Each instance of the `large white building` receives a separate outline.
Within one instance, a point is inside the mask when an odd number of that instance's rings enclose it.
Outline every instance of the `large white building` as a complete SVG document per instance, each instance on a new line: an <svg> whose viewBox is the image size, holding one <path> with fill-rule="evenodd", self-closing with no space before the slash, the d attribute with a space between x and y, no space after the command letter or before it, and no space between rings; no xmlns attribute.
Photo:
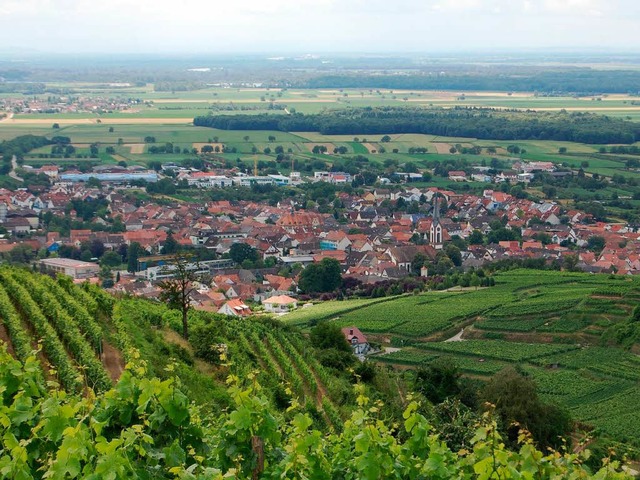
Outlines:
<svg viewBox="0 0 640 480"><path fill-rule="evenodd" d="M64 274L70 276L75 279L83 279L96 276L100 270L100 266L96 263L88 262L65 258L49 258L40 260L40 264L44 266L47 271Z"/></svg>
<svg viewBox="0 0 640 480"><path fill-rule="evenodd" d="M216 174L212 172L194 172L185 176L184 176L189 186L196 186L200 188L221 188L233 186L233 180L228 177Z"/></svg>

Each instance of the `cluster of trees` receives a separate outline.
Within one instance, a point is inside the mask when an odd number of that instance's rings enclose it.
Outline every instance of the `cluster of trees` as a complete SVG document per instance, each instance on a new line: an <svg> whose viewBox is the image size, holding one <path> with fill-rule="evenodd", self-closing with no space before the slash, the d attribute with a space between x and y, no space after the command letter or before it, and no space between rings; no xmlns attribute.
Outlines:
<svg viewBox="0 0 640 480"><path fill-rule="evenodd" d="M114 233L120 233L125 231L125 225L119 216L112 220L106 218L107 224L100 223L93 221L94 217L103 215L103 210L100 208L95 210L95 215L91 219L86 221L73 219L69 216L54 215L51 211L42 212L41 221L47 231L58 232L63 236L68 236L71 229L88 229L92 231L106 231ZM86 208L94 208L90 206ZM70 209L73 207L66 207Z"/></svg>
<svg viewBox="0 0 640 480"><path fill-rule="evenodd" d="M565 141L594 144L615 143L631 144L640 139L640 128L636 123L615 118L588 113L563 111L559 112L507 111L485 108L456 108L448 110L404 107L366 107L350 109L333 110L317 114L274 115L270 114L252 115L211 115L194 118L194 125L229 130L319 131L324 134L350 134L415 133L503 140L529 139Z"/></svg>
<svg viewBox="0 0 640 480"><path fill-rule="evenodd" d="M233 244L230 248L229 257L230 258L244 269L265 268L269 268L275 266L277 260L273 257L269 257L263 260L257 250L249 245L241 242Z"/></svg>
<svg viewBox="0 0 640 480"><path fill-rule="evenodd" d="M630 155L640 155L640 147L634 145L629 146L612 146L608 148L606 147L600 147L599 152L604 154L605 153L617 154ZM639 165L635 165L636 167Z"/></svg>
<svg viewBox="0 0 640 480"><path fill-rule="evenodd" d="M45 83L15 82L11 82L0 82L0 93L20 93L24 95L36 95L45 93L47 89ZM14 78L23 78L24 77L21 73L18 77L16 77L15 72L2 71L0 76L7 79Z"/></svg>
<svg viewBox="0 0 640 480"><path fill-rule="evenodd" d="M353 365L356 359L352 352L352 348L347 341L339 326L332 322L322 321L312 328L310 334L309 339L311 344L316 350L316 355L321 364L327 367L343 371Z"/></svg>
<svg viewBox="0 0 640 480"><path fill-rule="evenodd" d="M423 291L425 288L426 283L424 279L416 277L408 277L396 280L386 280L374 283L364 283L353 277L345 277L336 296L337 299L353 296L375 298L390 296Z"/></svg>
<svg viewBox="0 0 640 480"><path fill-rule="evenodd" d="M634 344L640 342L640 306L637 305L633 310L630 316L626 321L620 322L608 329L602 336L604 342L612 342L616 344L621 345L626 348L632 348Z"/></svg>
<svg viewBox="0 0 640 480"><path fill-rule="evenodd" d="M410 154L424 154L428 153L428 149L425 147L409 147L408 152ZM394 149L394 153L397 153L396 149Z"/></svg>
<svg viewBox="0 0 640 480"><path fill-rule="evenodd" d="M319 262L313 263L307 266L301 273L298 285L302 292L309 294L315 294L334 291L341 285L342 277L340 264L337 260L330 258L325 258Z"/></svg>
<svg viewBox="0 0 640 480"><path fill-rule="evenodd" d="M185 154L189 154L194 153L191 149L186 148L182 149L178 146L174 146L171 142L168 142L163 145L153 145L148 148L148 153L153 154L178 154L182 153ZM197 153L196 149L195 153Z"/></svg>
<svg viewBox="0 0 640 480"><path fill-rule="evenodd" d="M145 186L147 193L156 194L171 195L176 193L176 187L172 179L168 178L162 178L160 181L147 183Z"/></svg>
<svg viewBox="0 0 640 480"><path fill-rule="evenodd" d="M325 145L314 145L314 147L312 149L312 153L317 154L323 154L327 153L328 149Z"/></svg>
<svg viewBox="0 0 640 480"><path fill-rule="evenodd" d="M49 145L52 143L58 143L43 136L29 135L16 136L13 140L5 140L0 143L0 154L2 157L4 162L10 162L14 155L19 159L23 158L23 155L34 149Z"/></svg>
<svg viewBox="0 0 640 480"><path fill-rule="evenodd" d="M101 241L97 240L90 241L92 242L86 241L82 242L79 248L68 244L60 245L57 255L63 258L70 258L85 261L90 261L94 258L99 259L107 253L105 246ZM121 256L115 252L110 252L115 255L109 255L106 262L112 266L120 265L121 261ZM115 256L117 256L119 261L115 264Z"/></svg>
<svg viewBox="0 0 640 480"><path fill-rule="evenodd" d="M154 91L159 92L182 92L200 90L208 87L207 83L199 81L182 81L176 80L174 81L157 81L153 83Z"/></svg>
<svg viewBox="0 0 640 480"><path fill-rule="evenodd" d="M205 154L218 153L237 153L237 147L228 147L224 145L221 147L218 145L213 146L211 145L205 145L201 147L201 153ZM197 153L197 149L194 149L193 154Z"/></svg>
<svg viewBox="0 0 640 480"><path fill-rule="evenodd" d="M563 438L570 434L573 424L570 415L560 407L540 400L535 381L518 367L509 367L496 374L484 385L472 380L464 378L455 363L455 359L443 358L418 369L415 374L414 389L423 394L434 406L433 414L435 423L444 429L443 439L451 449L460 449L469 447L472 433L469 428L480 421L481 415L487 404L493 405L500 430L511 447L517 447L521 427L527 429L541 448L558 448L564 444ZM455 416L445 414L455 411Z"/></svg>
<svg viewBox="0 0 640 480"><path fill-rule="evenodd" d="M58 155L63 156L66 158L69 158L76 153L76 148L72 145L54 145L51 149L51 155L54 156Z"/></svg>
<svg viewBox="0 0 640 480"><path fill-rule="evenodd" d="M555 198L558 194L560 189L574 189L592 191L602 190L610 186L609 181L605 178L597 174L587 176L581 168L576 175L554 176L544 172L540 172L535 174L531 182L531 186L541 187L547 198Z"/></svg>

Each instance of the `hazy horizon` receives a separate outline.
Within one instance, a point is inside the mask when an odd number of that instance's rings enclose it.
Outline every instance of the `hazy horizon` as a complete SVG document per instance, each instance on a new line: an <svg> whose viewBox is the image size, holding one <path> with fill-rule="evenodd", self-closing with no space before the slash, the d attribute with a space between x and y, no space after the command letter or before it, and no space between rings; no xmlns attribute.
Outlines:
<svg viewBox="0 0 640 480"><path fill-rule="evenodd" d="M202 55L281 52L285 54L318 53L355 53L370 54L479 52L556 51L635 52L640 49L636 31L640 13L640 3L633 0L397 0L393 2L378 0L274 0L267 2L255 0L240 0L219 4L201 0L185 0L178 3L165 0L139 0L134 3L122 0L99 4L81 0L5 0L0 5L0 52L5 55L49 53L66 54L148 54L167 55L187 53Z"/></svg>

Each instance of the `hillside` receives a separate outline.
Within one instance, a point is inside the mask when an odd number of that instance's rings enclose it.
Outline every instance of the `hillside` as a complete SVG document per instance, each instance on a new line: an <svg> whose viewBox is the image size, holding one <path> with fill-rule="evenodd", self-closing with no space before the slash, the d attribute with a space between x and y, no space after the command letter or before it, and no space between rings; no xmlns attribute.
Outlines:
<svg viewBox="0 0 640 480"><path fill-rule="evenodd" d="M474 436L470 426L465 426L469 450L457 454L437 438L430 407L418 404L407 392L403 378L381 368L371 377L359 365L353 368L362 376L357 385L346 367L324 367L310 341L296 330L269 319L230 320L220 315L191 311L189 343L180 337L180 315L161 304L130 298L115 299L89 284L74 285L67 276L55 279L25 270L0 268L0 383L3 387L4 419L1 429L0 472L7 478L42 478L64 476L72 478L224 478L331 478L350 472L348 478L449 478L453 476L503 475L532 468L545 476L574 474L583 479L593 473L583 467L585 453L543 457L525 437L517 452L505 449L491 415L478 416L481 426ZM384 359L399 364L403 353L434 358L443 352L472 358L476 348L483 349L487 368L527 360L529 369L539 368L535 362L548 357L563 365L566 356L581 351L575 344L520 345L497 340L456 343L417 342L412 347ZM619 393L618 404L621 423L624 404L635 391L633 364L627 365L627 384L603 380L603 391ZM362 309L424 298L418 297L342 302L345 317ZM549 376L549 382L559 381L554 394L595 394L586 383L573 388L569 379ZM428 304L491 291L433 295ZM612 462L604 469L614 479L620 464ZM620 349L619 363L632 361ZM628 431L634 427L633 418L626 418ZM608 374L601 360L602 375Z"/></svg>
<svg viewBox="0 0 640 480"><path fill-rule="evenodd" d="M190 316L191 342L186 342L176 332L181 330L180 316L165 306L138 299L114 299L98 288L74 285L67 277L53 278L23 270L3 268L0 272L0 338L15 357L24 362L41 345L37 363L41 372L70 393L83 393L89 387L100 393L110 389L123 372L125 362L145 361L150 375L168 379L177 374L188 394L209 412L218 412L231 403L224 383L229 373L243 378L257 371L272 403L283 409L295 401L305 406L323 429L341 430L343 416L354 402L348 375L341 377L328 372L313 355L306 355L310 348L307 339L288 328L269 321L236 321L224 316L192 311Z"/></svg>
<svg viewBox="0 0 640 480"><path fill-rule="evenodd" d="M443 357L451 360L469 377L485 380L509 365L520 365L534 378L543 397L567 407L576 419L620 441L636 443L640 423L634 407L640 399L640 356L609 343L611 330L627 322L640 297L640 283L637 279L575 273L523 270L495 274L496 286L486 289L427 293L366 301L358 300L324 303L287 315L283 320L299 325L320 320L330 320L341 326L354 325L383 345L400 348L392 353L369 358L402 368L423 366ZM461 342L443 342L464 329Z"/></svg>

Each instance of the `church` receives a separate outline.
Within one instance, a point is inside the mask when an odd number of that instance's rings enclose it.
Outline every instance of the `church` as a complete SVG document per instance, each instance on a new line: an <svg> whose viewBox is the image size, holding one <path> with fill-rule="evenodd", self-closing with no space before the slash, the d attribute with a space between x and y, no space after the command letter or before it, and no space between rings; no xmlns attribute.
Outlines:
<svg viewBox="0 0 640 480"><path fill-rule="evenodd" d="M440 221L440 216L439 207L438 196L437 193L434 197L434 205L432 215L432 221L429 234L429 244L437 250L441 250L443 247L443 229L442 225Z"/></svg>

